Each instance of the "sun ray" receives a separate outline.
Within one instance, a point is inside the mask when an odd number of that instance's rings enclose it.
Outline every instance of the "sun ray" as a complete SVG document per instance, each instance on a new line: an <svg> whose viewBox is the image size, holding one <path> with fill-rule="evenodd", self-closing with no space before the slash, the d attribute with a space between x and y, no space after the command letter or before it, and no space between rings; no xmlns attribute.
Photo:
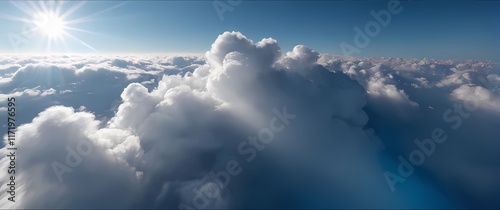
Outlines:
<svg viewBox="0 0 500 210"><path fill-rule="evenodd" d="M62 43L66 51L70 51L65 39L61 39L61 43Z"/></svg>
<svg viewBox="0 0 500 210"><path fill-rule="evenodd" d="M60 15L61 19L64 19L64 17L62 17L61 12L64 2L65 1L59 1L55 10L55 12L59 17Z"/></svg>
<svg viewBox="0 0 500 210"><path fill-rule="evenodd" d="M65 19L70 15L72 14L85 4L85 1L82 1L77 4L71 7L64 13L60 16L62 18L60 19Z"/></svg>
<svg viewBox="0 0 500 210"><path fill-rule="evenodd" d="M88 44L76 37L66 32L64 32L65 35L73 39L83 45L95 52L99 52L97 50Z"/></svg>
<svg viewBox="0 0 500 210"><path fill-rule="evenodd" d="M95 32L82 29L69 26L65 26L65 29L69 30L82 32L95 35L103 36L104 34L99 33Z"/></svg>
<svg viewBox="0 0 500 210"><path fill-rule="evenodd" d="M69 24L73 24L85 22L91 21L93 20L92 17L96 16L105 12L107 12L122 6L126 4L128 2L123 2L119 4L118 4L106 9L100 11L86 16L82 18L77 19L68 21L67 23Z"/></svg>
<svg viewBox="0 0 500 210"><path fill-rule="evenodd" d="M29 16L31 16L36 12L31 8L27 7L27 5L25 4L20 4L19 2L11 1L10 3L26 14Z"/></svg>
<svg viewBox="0 0 500 210"><path fill-rule="evenodd" d="M32 23L32 20L26 18L14 16L6 14L0 14L0 17L4 19L12 20L13 21L17 21L25 23Z"/></svg>
<svg viewBox="0 0 500 210"><path fill-rule="evenodd" d="M49 13L49 10L48 10L44 1L38 1L38 4L44 13Z"/></svg>
<svg viewBox="0 0 500 210"><path fill-rule="evenodd" d="M46 12L44 11L36 5L36 3L32 1L28 1L29 5L30 5L34 12L30 14L29 15L33 16L34 14ZM42 2L41 0L40 2Z"/></svg>
<svg viewBox="0 0 500 210"><path fill-rule="evenodd" d="M23 31L21 34L24 35L29 35L40 30L38 27L32 27L28 28L29 29Z"/></svg>
<svg viewBox="0 0 500 210"><path fill-rule="evenodd" d="M47 42L47 51L50 55L51 52L51 49L52 39L48 39Z"/></svg>

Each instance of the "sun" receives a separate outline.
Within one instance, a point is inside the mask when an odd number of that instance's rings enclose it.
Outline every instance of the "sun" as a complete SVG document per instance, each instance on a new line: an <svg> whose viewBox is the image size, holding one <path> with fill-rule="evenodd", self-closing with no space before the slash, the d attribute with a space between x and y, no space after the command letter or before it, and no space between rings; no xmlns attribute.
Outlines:
<svg viewBox="0 0 500 210"><path fill-rule="evenodd" d="M65 34L66 25L63 19L55 13L53 12L44 12L42 13L38 13L38 14L34 16L34 20L33 21L36 27L45 35L49 38L61 38L61 36Z"/></svg>
<svg viewBox="0 0 500 210"><path fill-rule="evenodd" d="M86 30L77 26L81 23L95 21L98 15L122 6L127 2L121 3L81 17L77 17L77 12L82 6L86 4L86 1L45 0L38 1L10 1L10 3L26 15L25 17L21 16L8 15L0 14L0 18L5 18L10 20L24 23L22 33L16 36L16 48L25 43L36 40L37 46L41 46L46 48L46 52L50 53L54 49L57 51L61 51L66 48L65 52L70 52L69 46L74 47L75 43L80 44L94 52L98 51L89 44L77 37L75 33L79 34L83 33L100 36L104 36L102 34Z"/></svg>

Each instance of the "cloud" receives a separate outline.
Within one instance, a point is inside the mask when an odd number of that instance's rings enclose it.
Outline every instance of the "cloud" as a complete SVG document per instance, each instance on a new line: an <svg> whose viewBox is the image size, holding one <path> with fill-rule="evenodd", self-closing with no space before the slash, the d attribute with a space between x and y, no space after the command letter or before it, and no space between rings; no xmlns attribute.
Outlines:
<svg viewBox="0 0 500 210"><path fill-rule="evenodd" d="M111 118L120 101L120 94L129 83L137 82L142 83L149 89L154 88L163 75L184 74L193 70L204 63L203 59L195 56L168 56L164 57L142 56L77 56L6 56L0 57L0 63L5 63L0 66L0 99L5 100L9 97L17 97L21 102L17 106L24 113L17 118L17 124L29 123L38 113L51 106L62 105L77 108L83 105L90 111L94 113L100 118ZM112 65L115 60L123 60L133 64L122 68ZM180 62L185 59L184 67L176 67L173 62Z"/></svg>
<svg viewBox="0 0 500 210"><path fill-rule="evenodd" d="M500 133L491 125L499 125L498 92L499 87L495 80L500 73L500 67L488 61L448 61L423 59L334 57L322 54L319 62L332 71L344 72L365 87L369 96L366 109L369 119L367 126L373 128L377 137L384 143L385 149L396 157L400 155L407 156L416 148L414 141L429 138L429 133L436 128L444 129L449 140L440 146L432 156L420 167L424 174L419 176L440 184L442 192L454 192L446 194L455 202L473 208L498 207L500 204L492 198L500 194L498 182L493 180L491 176L500 175L497 167L488 163L497 163L498 157L490 148L498 148L500 144L494 140ZM411 108L403 105L415 102L419 107Z"/></svg>
<svg viewBox="0 0 500 210"><path fill-rule="evenodd" d="M480 86L475 86L463 85L453 91L451 95L457 99L466 102L473 103L485 109L489 109L500 112L500 96L496 94L491 93L488 89Z"/></svg>
<svg viewBox="0 0 500 210"><path fill-rule="evenodd" d="M34 208L362 208L442 208L475 206L484 207L499 206L494 198L500 192L493 175L500 174L496 165L498 143L491 140L500 134L484 125L497 125L500 113L497 92L498 69L492 63L480 61L442 61L422 59L337 57L320 54L304 45L298 45L290 52L282 52L276 40L269 38L254 42L239 32L225 32L216 39L204 57L186 56L155 57L151 56L6 57L0 59L6 73L2 73L1 97L19 97L19 111L28 112L20 120L16 138L18 150L18 200L13 204L2 198L1 207ZM416 148L413 140L427 138L434 128L444 128L449 140L437 148L433 156L392 193L384 177L383 172L397 168L398 155L405 156ZM454 104L463 105L468 100L479 104L467 119L455 110ZM242 172L223 180L228 186L219 186L220 178L230 163L237 163ZM0 163L6 168L8 151L4 146ZM2 173L2 191L6 189L7 175ZM0 113L6 113L5 107L0 107ZM453 129L460 122L460 129Z"/></svg>
<svg viewBox="0 0 500 210"><path fill-rule="evenodd" d="M128 207L138 187L134 172L129 166L120 163L112 153L99 146L100 142L106 140L106 136L100 134L106 132L98 129L99 123L92 114L84 112L75 112L71 108L56 106L48 109L38 115L31 123L23 125L18 128L16 143L18 148L17 153L17 171L16 178L18 185L16 207L23 208L50 208L56 206L69 208L70 207L91 208ZM2 152L4 157L11 152L3 148ZM2 173L3 180L8 180L7 173ZM58 179L58 173L65 179L62 183ZM11 202L6 199L2 199L2 205ZM92 181L88 182L82 181L92 176ZM8 161L2 161L2 165L7 167ZM108 189L113 189L112 194L108 194ZM3 191L6 191L6 185L2 185ZM121 134L114 132L114 136Z"/></svg>
<svg viewBox="0 0 500 210"><path fill-rule="evenodd" d="M237 31L220 35L206 55L207 63L184 75L163 76L154 90L150 91L140 83L133 83L127 86L120 95L122 101L116 113L104 128L97 128L101 124L92 113L74 112L71 108L59 107L49 108L31 122L19 128L19 147L23 147L23 142L59 141L44 144L74 145L73 141L91 141L94 153L86 158L73 172L63 176L73 180L82 179L93 165L110 172L118 167L116 183L122 188L101 189L98 184L89 184L84 188L70 181L57 184L57 178L50 169L44 168L46 176L33 181L33 185L47 185L42 191L55 196L50 200L24 195L20 206L47 206L51 204L61 207L93 207L81 199L82 193L96 190L118 196L116 190L127 187L131 190L119 190L136 196L134 205L149 207L177 207L181 201L192 206L193 194L192 189L206 185L211 171L217 171L229 159L234 158L243 163L247 157L238 153L238 146L248 137L267 125L273 109L297 112L300 120L276 137L277 141L254 163L249 163L245 170L257 172L263 167L269 167L275 164L288 165L295 162L297 151L309 158L325 141L333 151L345 142L352 142L352 153L324 151L316 153L329 158L352 159L359 163L354 168L341 162L318 169L317 173L331 173L337 169L344 172L334 176L338 179L363 181L363 175L351 176L356 173L377 175L380 171L372 169L376 162L367 157L375 152L360 152L353 145L363 145L364 150L369 151L372 143L363 128L368 118L361 109L366 103L363 88L343 74L330 72L323 67L315 64L318 54L302 45L281 57L281 51L275 40L267 39L254 43ZM235 205L237 200L248 203L257 195L246 197L239 187L249 186L251 191L264 192L259 185L251 187L251 177L242 176L234 179L230 185L223 190L221 199L208 205L214 207ZM43 67L51 69L46 75L64 75L55 84L66 83L87 70L79 70L74 67L52 67L31 65L20 70L13 79L13 83L37 83L38 78L27 80L23 78ZM22 171L38 169L37 165L50 160L64 160L64 146L50 149L59 151L37 159L22 157L27 161L32 161L33 169L23 169ZM295 174L290 181L297 182L303 169L310 163L320 161L314 158L286 169ZM309 185L338 181L329 176L310 183L299 184L297 188L312 189ZM138 63L121 60L113 60L110 65L120 68L130 68ZM119 207L127 203L113 203L113 198L92 205L99 205ZM61 135L55 140L41 133L41 127ZM265 182L277 179L281 171L274 169ZM315 191L318 195L338 191L329 188ZM268 198L255 205L268 206L272 199ZM42 155L48 148L44 147L32 156ZM62 195L58 194L63 189L74 189ZM321 198L323 205L329 205L329 199ZM65 133L78 136L69 140ZM304 201L304 205L313 205L313 201ZM297 69L294 64L306 64ZM103 172L103 180L110 174ZM141 178L130 178L139 173ZM306 146L310 148L305 151L299 151ZM269 157L274 164L266 163ZM52 83L43 85L58 87ZM363 199L371 200L367 194ZM344 96L342 101L334 100ZM282 155L273 158L274 153ZM342 205L353 204L345 201ZM121 72L113 68L111 72ZM384 186L380 178L378 184ZM94 162L102 159L109 161Z"/></svg>

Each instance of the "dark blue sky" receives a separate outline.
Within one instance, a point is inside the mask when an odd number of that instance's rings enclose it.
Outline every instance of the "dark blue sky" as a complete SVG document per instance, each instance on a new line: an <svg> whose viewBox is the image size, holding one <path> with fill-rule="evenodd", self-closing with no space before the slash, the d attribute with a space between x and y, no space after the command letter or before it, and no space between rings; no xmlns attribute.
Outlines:
<svg viewBox="0 0 500 210"><path fill-rule="evenodd" d="M31 20L30 11L43 11L43 4L31 5L26 2L17 3L18 7L9 2L0 2L0 26L4 35L0 42L0 48L4 53L21 52L45 53L50 45L51 52L87 53L91 52L106 53L204 53L218 35L225 31L240 31L254 41L267 37L276 38L283 50L290 50L294 45L305 44L320 52L338 55L343 54L339 46L342 41L351 45L356 34L353 28L357 26L363 29L368 22L374 20L369 11L387 9L387 1L254 1L246 0L223 14L224 20L220 19L211 1L92 1L86 2L65 18L64 22L85 17L85 22L69 23L65 26L80 29L76 30L64 29L75 38L65 35L48 43L47 38L37 32L26 39L20 47L14 48L9 38L22 32L24 23L13 20L12 16L24 18ZM500 2L492 1L401 1L403 12L393 15L387 27L381 29L380 34L374 36L368 46L362 49L356 56L371 57L410 57L446 59L485 59L498 60L500 29ZM60 14L80 3L73 1L63 3ZM52 8L50 1L45 1L46 10L50 11L57 7L57 1ZM23 13L19 7L27 9L28 13ZM117 5L118 7L100 12Z"/></svg>

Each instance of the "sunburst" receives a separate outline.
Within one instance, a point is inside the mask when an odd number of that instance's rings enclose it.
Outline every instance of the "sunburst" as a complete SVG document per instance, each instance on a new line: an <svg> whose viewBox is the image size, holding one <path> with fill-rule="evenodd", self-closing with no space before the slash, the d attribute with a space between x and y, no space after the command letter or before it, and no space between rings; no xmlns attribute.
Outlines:
<svg viewBox="0 0 500 210"><path fill-rule="evenodd" d="M57 38L62 38L62 36L66 33L66 24L64 20L57 14L53 12L42 12L37 14L36 14L34 19L33 20L34 25L36 26L38 30L39 30L50 39Z"/></svg>
<svg viewBox="0 0 500 210"><path fill-rule="evenodd" d="M100 34L77 27L75 24L92 21L94 16L116 8L122 6L125 2L113 6L84 17L73 19L68 19L86 3L84 1L78 2L71 2L68 8L64 6L69 2L59 1L13 1L10 3L27 15L27 17L23 17L8 15L2 15L4 18L25 23L30 26L28 31L24 31L23 33L29 33L33 35L44 36L44 45L49 53L54 45L61 44L67 49L68 49L66 42L69 39L75 41L89 49L97 53L97 50L89 44L75 36L70 32L75 31L92 34Z"/></svg>

